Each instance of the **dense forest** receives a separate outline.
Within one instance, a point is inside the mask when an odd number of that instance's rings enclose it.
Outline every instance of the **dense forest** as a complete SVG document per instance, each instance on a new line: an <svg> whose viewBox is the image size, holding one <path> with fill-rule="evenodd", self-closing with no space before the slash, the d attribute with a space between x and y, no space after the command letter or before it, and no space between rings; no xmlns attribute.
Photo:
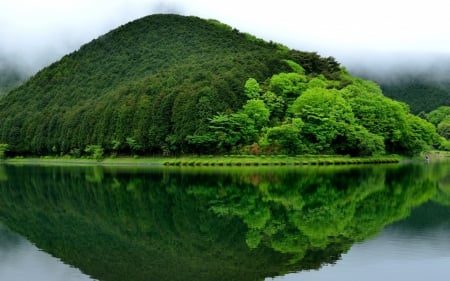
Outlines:
<svg viewBox="0 0 450 281"><path fill-rule="evenodd" d="M0 99L0 144L6 144L10 155L70 155L76 157L94 153L162 155L235 153L272 154L333 154L370 155L394 153L411 155L430 148L442 146L444 139L438 136L435 126L425 120L411 114L408 105L386 98L376 84L350 76L332 57L324 58L314 53L291 50L282 45L261 40L216 21L173 15L153 15L124 25L89 43L39 72L26 82Z"/></svg>

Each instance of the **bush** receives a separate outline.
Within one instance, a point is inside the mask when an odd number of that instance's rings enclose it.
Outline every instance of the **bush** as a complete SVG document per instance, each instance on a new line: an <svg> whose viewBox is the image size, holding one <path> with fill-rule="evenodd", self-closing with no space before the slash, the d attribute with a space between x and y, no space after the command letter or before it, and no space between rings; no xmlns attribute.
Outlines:
<svg viewBox="0 0 450 281"><path fill-rule="evenodd" d="M5 155L8 150L8 144L0 144L0 159L4 159L5 157Z"/></svg>
<svg viewBox="0 0 450 281"><path fill-rule="evenodd" d="M88 154L89 158L96 159L94 160L101 161L104 157L104 150L101 145L87 145L85 149L85 152Z"/></svg>

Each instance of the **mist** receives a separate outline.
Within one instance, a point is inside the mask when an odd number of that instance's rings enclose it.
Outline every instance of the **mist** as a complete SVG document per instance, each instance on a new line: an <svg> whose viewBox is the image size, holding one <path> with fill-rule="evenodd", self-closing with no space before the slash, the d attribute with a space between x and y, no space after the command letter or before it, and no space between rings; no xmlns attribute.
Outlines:
<svg viewBox="0 0 450 281"><path fill-rule="evenodd" d="M181 5L167 2L134 0L129 1L109 0L96 0L95 2L87 0L51 1L39 1L15 0L13 4L0 2L0 70L7 68L15 68L28 77L47 65L58 60L63 56L76 50L81 46L117 27L144 16L156 13L169 13L182 14ZM24 3L25 8L19 6Z"/></svg>
<svg viewBox="0 0 450 281"><path fill-rule="evenodd" d="M450 19L446 14L446 1L440 0L416 1L396 1L386 0L370 1L342 0L337 2L332 0L300 1L281 0L275 1L246 1L230 0L226 1L186 0L161 1L147 0L75 0L53 1L14 0L16 1L0 1L0 62L3 66L16 68L28 76L101 35L130 21L155 13L170 13L216 19L233 27L266 40L281 43L293 49L316 52L323 56L333 56L339 62L352 72L369 72L389 78L393 73L433 67L436 63L445 64L450 54Z"/></svg>

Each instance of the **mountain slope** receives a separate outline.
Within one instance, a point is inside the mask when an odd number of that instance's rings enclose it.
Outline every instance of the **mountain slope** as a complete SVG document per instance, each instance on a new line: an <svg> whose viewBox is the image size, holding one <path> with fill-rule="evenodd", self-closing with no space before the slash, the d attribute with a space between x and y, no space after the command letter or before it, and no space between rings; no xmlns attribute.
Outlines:
<svg viewBox="0 0 450 281"><path fill-rule="evenodd" d="M407 103L410 107L412 113L417 114L421 112L429 112L441 106L450 106L450 58L446 56L439 56L434 59L430 59L428 63L406 63L385 71L380 71L375 67L371 69L367 69L357 68L351 71L355 75L377 82L381 87L385 95L393 99Z"/></svg>
<svg viewBox="0 0 450 281"><path fill-rule="evenodd" d="M301 64L309 75L321 74L331 77L338 75L340 66L331 58L321 58L317 54L294 51L273 43L268 43L214 21L174 15L152 15L124 25L93 41L39 72L29 80L0 100L0 143L8 143L13 153L43 155L54 153L63 154L70 153L77 154L90 144L100 144L108 151L126 152L131 148L125 142L135 141L134 149L144 153L173 152L177 153L190 152L185 137L206 129L208 119L218 112L229 112L240 107L246 99L242 89L246 80L251 77L261 80L288 67L281 60L290 59Z"/></svg>
<svg viewBox="0 0 450 281"><path fill-rule="evenodd" d="M0 58L0 97L5 94L12 89L20 84L24 79L24 74L21 74L15 67L11 66L6 63Z"/></svg>

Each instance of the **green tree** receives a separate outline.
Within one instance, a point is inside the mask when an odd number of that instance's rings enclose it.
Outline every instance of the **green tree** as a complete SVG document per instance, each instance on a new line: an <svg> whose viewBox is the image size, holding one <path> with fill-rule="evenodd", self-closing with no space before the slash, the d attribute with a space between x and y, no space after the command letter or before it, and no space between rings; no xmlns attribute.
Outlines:
<svg viewBox="0 0 450 281"><path fill-rule="evenodd" d="M274 93L270 91L266 91L261 97L264 102L269 110L271 115L271 119L278 121L282 120L285 116L286 107L286 103L283 97L279 96Z"/></svg>
<svg viewBox="0 0 450 281"><path fill-rule="evenodd" d="M437 127L438 131L438 133L442 136L447 139L450 139L450 115L449 115L439 123Z"/></svg>
<svg viewBox="0 0 450 281"><path fill-rule="evenodd" d="M136 154L142 147L134 137L127 137L126 140L126 142L130 149L133 154Z"/></svg>
<svg viewBox="0 0 450 281"><path fill-rule="evenodd" d="M283 154L289 154L293 155L298 154L303 152L303 145L301 137L301 132L304 125L303 121L299 118L294 118L279 126L268 128L266 135L267 140L270 145L280 146Z"/></svg>
<svg viewBox="0 0 450 281"><path fill-rule="evenodd" d="M354 124L355 120L352 110L348 103L337 90L331 90L320 88L309 88L298 98L297 98L292 106L292 112L304 122L302 131L302 135L308 143L310 153L333 153L335 149L331 146L335 144L339 137L343 142L346 132L350 126Z"/></svg>
<svg viewBox="0 0 450 281"><path fill-rule="evenodd" d="M301 65L297 63L292 60L291 60L286 59L282 61L285 62L291 69L294 73L303 74L305 74L305 70Z"/></svg>
<svg viewBox="0 0 450 281"><path fill-rule="evenodd" d="M243 107L243 108L241 112L245 114L254 121L254 122L256 129L260 129L265 125L266 125L269 120L270 115L270 111L266 105L265 105L264 101L255 99L252 99L247 101L247 102Z"/></svg>
<svg viewBox="0 0 450 281"><path fill-rule="evenodd" d="M269 86L269 90L280 96L288 98L295 98L299 96L307 87L307 78L305 75L297 73L282 73L278 74L274 74L270 80Z"/></svg>
<svg viewBox="0 0 450 281"><path fill-rule="evenodd" d="M246 82L244 88L245 95L246 95L248 99L258 99L260 96L260 88L259 84L256 79L252 78L249 78Z"/></svg>
<svg viewBox="0 0 450 281"><path fill-rule="evenodd" d="M104 155L104 150L102 146L100 145L87 145L85 149L85 151L89 156L90 157L98 161L100 161L103 159Z"/></svg>
<svg viewBox="0 0 450 281"><path fill-rule="evenodd" d="M8 150L9 145L8 144L0 143L0 159L4 159L5 157L5 155Z"/></svg>
<svg viewBox="0 0 450 281"><path fill-rule="evenodd" d="M433 124L436 126L449 116L450 116L450 106L442 106L432 111L426 115L427 119L428 120Z"/></svg>

